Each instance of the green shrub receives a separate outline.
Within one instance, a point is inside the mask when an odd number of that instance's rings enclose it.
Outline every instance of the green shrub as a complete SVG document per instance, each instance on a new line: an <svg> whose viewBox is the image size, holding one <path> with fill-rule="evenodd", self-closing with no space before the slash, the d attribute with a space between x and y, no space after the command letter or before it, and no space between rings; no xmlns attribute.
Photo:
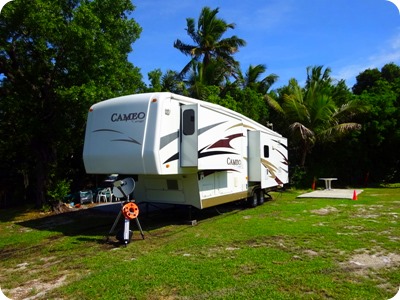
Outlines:
<svg viewBox="0 0 400 300"><path fill-rule="evenodd" d="M62 200L70 191L71 180L68 180L64 179L53 183L55 184L51 187L50 187L47 193L50 198L50 203L54 203L61 202Z"/></svg>

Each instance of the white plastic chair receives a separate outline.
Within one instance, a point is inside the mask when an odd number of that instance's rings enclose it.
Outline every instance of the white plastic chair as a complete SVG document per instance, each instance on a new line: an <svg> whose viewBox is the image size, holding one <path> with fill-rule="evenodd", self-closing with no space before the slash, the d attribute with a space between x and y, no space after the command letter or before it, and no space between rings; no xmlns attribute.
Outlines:
<svg viewBox="0 0 400 300"><path fill-rule="evenodd" d="M96 202L100 203L101 201L106 202L107 202L107 198L106 189L102 189L104 190L100 190L97 195L96 200Z"/></svg>
<svg viewBox="0 0 400 300"><path fill-rule="evenodd" d="M112 202L113 198L113 196L112 189L110 188L106 188L106 198L108 198L108 201L111 202Z"/></svg>
<svg viewBox="0 0 400 300"><path fill-rule="evenodd" d="M98 192L96 200L96 202L100 203L103 199L103 202L112 202L112 192L110 188L106 188Z"/></svg>

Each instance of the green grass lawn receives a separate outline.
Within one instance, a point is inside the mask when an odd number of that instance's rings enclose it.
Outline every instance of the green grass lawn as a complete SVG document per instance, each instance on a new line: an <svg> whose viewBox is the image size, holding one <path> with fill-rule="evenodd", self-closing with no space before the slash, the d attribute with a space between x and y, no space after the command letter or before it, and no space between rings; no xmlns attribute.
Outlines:
<svg viewBox="0 0 400 300"><path fill-rule="evenodd" d="M32 210L0 210L0 287L8 297L15 300L27 298L36 299L364 299L388 299L394 296L400 287L400 188L365 189L357 201L332 199L296 199L302 191L288 191L281 193L272 193L274 199L254 209L246 209L236 203L198 212L194 214L198 221L196 227L183 224L184 216L181 211L167 211L151 214L147 217L139 216L146 237L143 241L133 221L130 227L134 230L133 241L126 247L106 242L105 237L114 221L115 215L96 212L91 209L57 215L40 214Z"/></svg>

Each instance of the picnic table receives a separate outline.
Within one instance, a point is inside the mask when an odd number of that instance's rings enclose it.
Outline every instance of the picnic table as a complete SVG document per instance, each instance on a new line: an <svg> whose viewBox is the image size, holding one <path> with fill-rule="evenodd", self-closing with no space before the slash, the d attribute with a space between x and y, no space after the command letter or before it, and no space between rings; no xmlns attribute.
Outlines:
<svg viewBox="0 0 400 300"><path fill-rule="evenodd" d="M330 190L332 189L331 186L332 181L337 180L337 178L319 178L319 180L324 180L325 182L325 188L326 190Z"/></svg>

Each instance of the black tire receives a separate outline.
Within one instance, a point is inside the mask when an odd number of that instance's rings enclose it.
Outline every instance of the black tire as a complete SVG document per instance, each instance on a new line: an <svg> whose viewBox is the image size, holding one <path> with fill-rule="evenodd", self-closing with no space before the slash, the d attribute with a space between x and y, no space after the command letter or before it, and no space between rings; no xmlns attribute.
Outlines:
<svg viewBox="0 0 400 300"><path fill-rule="evenodd" d="M260 205L264 204L265 200L264 196L264 192L263 190L259 190L257 193L258 197L257 196L258 200L258 205Z"/></svg>
<svg viewBox="0 0 400 300"><path fill-rule="evenodd" d="M254 192L251 197L248 198L248 204L250 208L253 208L257 206L258 204L258 199L257 192Z"/></svg>

